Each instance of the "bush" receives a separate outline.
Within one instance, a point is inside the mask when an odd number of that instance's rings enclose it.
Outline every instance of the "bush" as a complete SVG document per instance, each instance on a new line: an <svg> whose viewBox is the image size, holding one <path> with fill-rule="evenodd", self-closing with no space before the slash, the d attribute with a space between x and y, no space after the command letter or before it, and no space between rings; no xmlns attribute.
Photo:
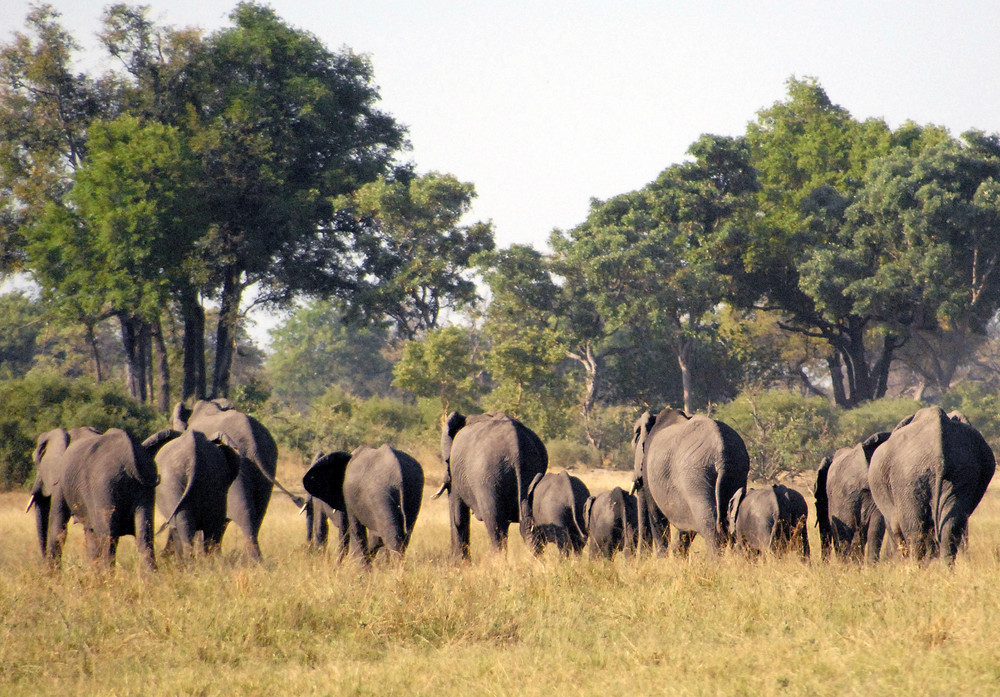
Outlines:
<svg viewBox="0 0 1000 697"><path fill-rule="evenodd" d="M602 464L600 454L590 446L566 439L556 439L546 443L550 470L554 467L566 469L582 466L589 468L597 467Z"/></svg>
<svg viewBox="0 0 1000 697"><path fill-rule="evenodd" d="M0 418L0 488L7 490L24 486L33 476L32 454L37 436L46 430L90 426L102 431L115 426L142 440L155 430L159 416L152 407L140 404L127 396L117 384L105 383L97 384L86 378L68 378L51 371L31 371L24 377L0 382L0 403L6 405Z"/></svg>
<svg viewBox="0 0 1000 697"><path fill-rule="evenodd" d="M784 390L763 391L748 390L729 403L719 408L714 416L734 428L744 438L750 458L750 478L757 481L774 483L782 476L816 468L821 460L831 449L836 438L837 409L826 400L818 397L808 397Z"/></svg>

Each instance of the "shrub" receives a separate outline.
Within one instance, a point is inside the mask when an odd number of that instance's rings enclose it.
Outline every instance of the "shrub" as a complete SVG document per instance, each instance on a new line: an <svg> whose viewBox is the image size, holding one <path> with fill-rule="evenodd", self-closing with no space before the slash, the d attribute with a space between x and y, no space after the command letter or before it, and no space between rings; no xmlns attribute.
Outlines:
<svg viewBox="0 0 1000 697"><path fill-rule="evenodd" d="M146 438L156 427L158 416L152 407L140 404L126 395L119 385L105 382L98 384L87 378L68 378L52 371L31 371L23 377L0 382L0 401L6 406L0 417L0 487L6 490L23 486L33 475L33 463L31 457L38 434L54 428L72 428L80 426L91 426L102 431L114 427L121 428L137 438Z"/></svg>
<svg viewBox="0 0 1000 697"><path fill-rule="evenodd" d="M718 408L715 417L733 427L744 438L750 457L750 478L761 482L776 482L783 475L792 474L815 468L832 446L837 417L836 410L827 400L817 397L809 397L785 390L747 390L730 403Z"/></svg>
<svg viewBox="0 0 1000 697"><path fill-rule="evenodd" d="M582 466L589 468L601 466L601 458L598 452L591 447L572 440L562 439L556 439L546 443L550 470L554 467L566 469Z"/></svg>

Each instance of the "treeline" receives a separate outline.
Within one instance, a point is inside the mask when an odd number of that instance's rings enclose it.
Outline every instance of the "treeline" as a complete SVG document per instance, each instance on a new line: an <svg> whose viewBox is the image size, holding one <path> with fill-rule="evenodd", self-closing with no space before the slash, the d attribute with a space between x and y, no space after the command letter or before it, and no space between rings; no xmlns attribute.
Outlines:
<svg viewBox="0 0 1000 697"><path fill-rule="evenodd" d="M41 295L7 296L0 305L4 375L16 383L39 373L125 384L130 397L165 412L175 400L226 395L269 419L268 426L293 450L355 446L360 439L429 438L446 410L504 409L520 416L567 457L626 465L629 431L636 408L681 405L688 411L728 411L759 456L756 475L767 478L803 468L869 423L853 415L869 412L876 430L913 411L913 399L978 410L998 388L996 322L1000 296L1000 138L974 130L955 138L945 128L908 122L894 129L880 119L859 120L831 101L816 79L789 79L786 99L760 110L740 137L704 135L645 188L593 203L578 227L551 232L546 250L520 245L496 250L490 222L466 223L474 185L404 162L406 130L380 108L370 63L351 51L331 52L309 33L290 27L266 7L245 2L234 9L231 26L211 34L154 25L140 6L107 7L100 42L117 67L98 76L72 72L76 42L45 5L31 11L23 34L0 48L0 250L4 273L27 276ZM246 310L260 305L287 312L265 356L246 335Z"/></svg>

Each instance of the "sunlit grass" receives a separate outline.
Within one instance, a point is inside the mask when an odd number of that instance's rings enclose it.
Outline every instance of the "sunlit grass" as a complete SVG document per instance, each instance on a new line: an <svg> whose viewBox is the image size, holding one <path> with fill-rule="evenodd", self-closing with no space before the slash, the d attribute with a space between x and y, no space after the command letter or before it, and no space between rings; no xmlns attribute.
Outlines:
<svg viewBox="0 0 1000 697"><path fill-rule="evenodd" d="M117 569L97 572L84 560L81 530L71 525L63 568L53 572L40 563L25 494L0 496L0 695L255 695L404 694L593 695L609 693L688 695L994 695L1000 684L1000 601L995 587L1000 568L1000 496L992 489L973 518L970 546L955 565L899 563L868 567L768 558L750 562L733 554L712 565L696 542L692 558L560 559L553 549L538 560L528 554L514 527L506 554L489 552L481 522L473 522L472 562L459 564L450 559L446 498L430 501L431 476L409 554L399 563L377 563L371 571L304 549L304 521L290 502L276 495L262 531L263 565L244 561L239 531L229 531L221 556L184 565L161 559L157 574L142 572L131 538L121 542ZM626 473L577 472L596 492L629 482ZM284 466L285 481L295 481L293 468Z"/></svg>

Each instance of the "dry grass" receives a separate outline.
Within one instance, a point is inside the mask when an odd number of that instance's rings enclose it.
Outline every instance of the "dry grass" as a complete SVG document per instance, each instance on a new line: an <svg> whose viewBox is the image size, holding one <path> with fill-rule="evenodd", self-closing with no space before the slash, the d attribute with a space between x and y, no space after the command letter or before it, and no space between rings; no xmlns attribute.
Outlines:
<svg viewBox="0 0 1000 697"><path fill-rule="evenodd" d="M304 522L289 501L276 497L261 532L265 564L248 564L239 556L240 534L231 530L220 558L202 559L187 567L164 562L156 575L140 571L131 539L122 541L117 570L100 573L84 563L80 530L72 526L63 569L53 573L40 563L23 494L0 497L0 695L271 695L408 694L587 695L614 692L678 695L994 695L1000 685L1000 605L995 586L1000 568L1000 493L994 488L973 518L970 547L954 568L903 563L866 567L768 558L754 563L731 555L711 565L696 542L693 558L617 559L610 563L548 554L538 561L528 555L516 532L505 555L488 553L481 523L473 523L473 562L459 565L448 558L447 500L429 501L437 474L429 470L425 504L406 560L365 571L304 549ZM577 472L595 492L628 482L628 474L596 471ZM280 474L285 482L295 481L296 466L284 464Z"/></svg>

